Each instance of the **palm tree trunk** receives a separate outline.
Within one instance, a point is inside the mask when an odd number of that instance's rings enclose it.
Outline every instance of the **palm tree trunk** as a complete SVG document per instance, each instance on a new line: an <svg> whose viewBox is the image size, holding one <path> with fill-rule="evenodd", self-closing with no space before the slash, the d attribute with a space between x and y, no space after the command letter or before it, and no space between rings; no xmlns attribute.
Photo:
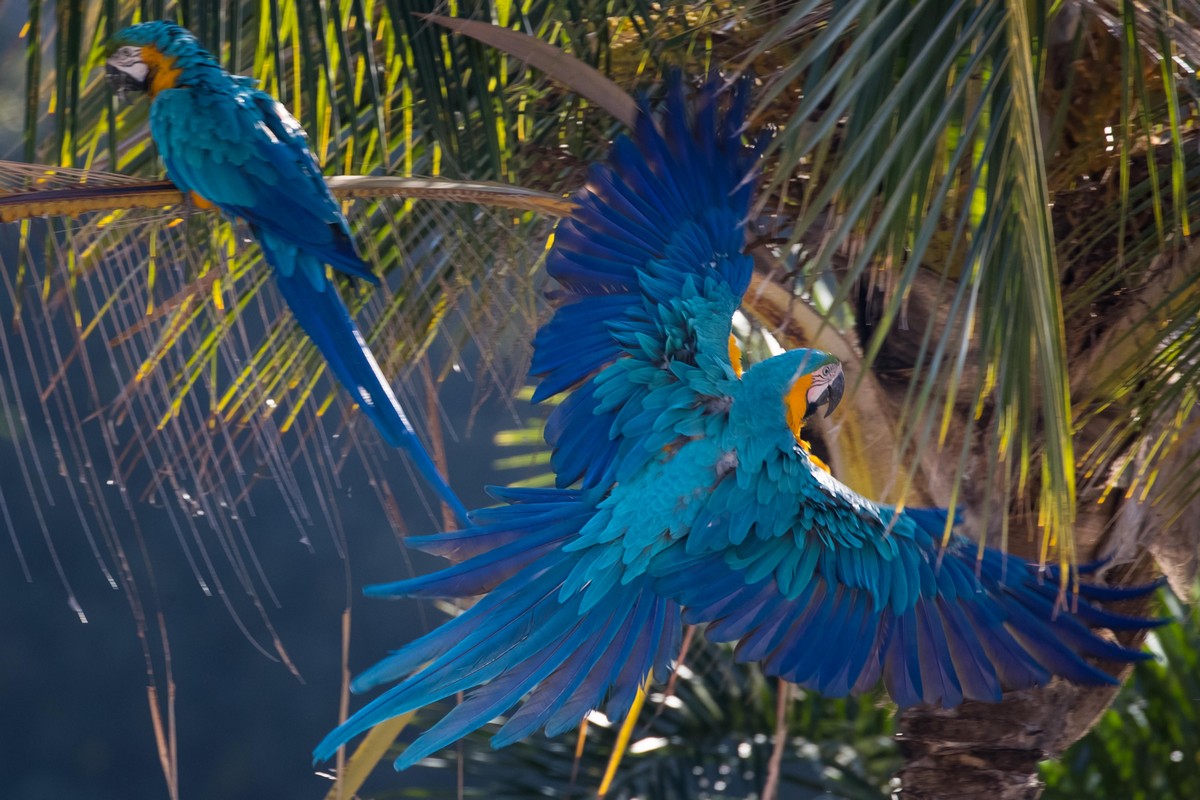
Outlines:
<svg viewBox="0 0 1200 800"><path fill-rule="evenodd" d="M1117 687L1084 688L1058 684L1043 689L1012 693L1000 704L969 702L953 710L915 708L901 714L897 736L906 763L899 773L901 798L951 800L958 798L993 798L997 800L1031 800L1040 796L1043 787L1038 776L1039 761L1060 756L1064 749L1085 733L1116 695Z"/></svg>

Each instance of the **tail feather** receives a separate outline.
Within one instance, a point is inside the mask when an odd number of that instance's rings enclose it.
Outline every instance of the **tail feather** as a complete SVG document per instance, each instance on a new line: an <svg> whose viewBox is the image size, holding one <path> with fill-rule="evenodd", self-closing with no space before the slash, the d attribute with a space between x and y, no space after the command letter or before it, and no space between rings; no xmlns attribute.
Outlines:
<svg viewBox="0 0 1200 800"><path fill-rule="evenodd" d="M1002 619L986 604L982 603L962 604L959 609L978 633L981 650L992 665L1003 688L1026 688L1048 683L1053 675L1033 658L1007 630Z"/></svg>
<svg viewBox="0 0 1200 800"><path fill-rule="evenodd" d="M367 587L364 592L367 596L386 597L436 597L449 598L478 596L494 589L498 583L514 572L526 566L556 546L563 536L556 526L534 536L509 542L498 548L453 565L439 572L391 583Z"/></svg>
<svg viewBox="0 0 1200 800"><path fill-rule="evenodd" d="M596 636L591 637L577 650L573 652L551 675L532 691L529 697L501 728L492 741L494 747L502 747L523 739L545 725L555 710L567 704L575 693L580 691L592 670L597 667L598 656L609 648L627 620L614 613L609 616ZM587 711L586 707L576 719Z"/></svg>
<svg viewBox="0 0 1200 800"><path fill-rule="evenodd" d="M313 257L270 234L259 231L257 235L266 259L275 268L276 284L298 323L313 341L333 372L388 444L406 452L422 476L453 511L461 524L466 524L466 510L443 478L411 426L391 387L333 285L325 278L325 266Z"/></svg>
<svg viewBox="0 0 1200 800"><path fill-rule="evenodd" d="M428 576L372 589L372 593L457 597L492 589L470 609L396 652L352 682L355 692L392 680L401 681L327 736L315 750L316 759L326 759L350 738L387 719L466 690L467 699L418 739L395 764L401 770L521 704L494 739L498 747L516 740L543 725L551 734L576 724L609 693L608 713L619 718L627 712L639 687L651 673L664 674L681 640L678 605L655 595L646 578L613 588L602 604L582 612L580 594L560 598L562 584L585 552L564 552L562 544L577 533L595 512L594 496L579 491L506 490L503 494L517 505L474 513L473 518L487 524L446 535L452 551L473 553L467 560Z"/></svg>
<svg viewBox="0 0 1200 800"><path fill-rule="evenodd" d="M589 710L599 708L620 666L631 662L633 650L646 631L661 635L659 653L656 658L656 667L666 664L678 651L680 642L678 606L645 590L638 592L631 610L623 621L617 637L588 673L587 678L565 703L550 715L546 724L546 735L552 736L562 733L576 725ZM623 698L613 696L606 709L610 718L621 719L627 711L629 704L622 705Z"/></svg>
<svg viewBox="0 0 1200 800"><path fill-rule="evenodd" d="M975 629L966 619L960 606L954 602L939 597L938 610L944 623L951 660L960 679L964 695L986 701L999 702L1002 697L1002 687L995 669L985 656L986 652Z"/></svg>
<svg viewBox="0 0 1200 800"><path fill-rule="evenodd" d="M846 694L853 690L856 682L863 672L874 650L876 639L876 627L869 608L860 608L862 617L859 621L860 626L852 639L844 667L825 681L824 685L829 686L832 695L837 696Z"/></svg>
<svg viewBox="0 0 1200 800"><path fill-rule="evenodd" d="M567 630L562 637L548 646L533 649L521 663L521 668L499 673L493 680L469 693L465 699L428 730L395 761L396 769L404 769L480 727L515 705L529 692L567 661L571 653L586 643L593 633L577 619L573 627Z"/></svg>
<svg viewBox="0 0 1200 800"><path fill-rule="evenodd" d="M918 641L918 655L922 671L922 684L933 689L933 694L941 699L942 704L947 707L956 706L963 702L963 690L949 653L949 649L941 621L937 614L936 601L923 602L915 617Z"/></svg>
<svg viewBox="0 0 1200 800"><path fill-rule="evenodd" d="M629 658L625 660L612 686L612 695L606 707L606 714L613 721L622 721L634 701L638 690L651 674L660 679L665 678L671 662L678 651L681 639L680 609L674 603L658 599L651 590L647 578L625 586L626 591L634 587L656 600L651 611L651 620L648 628L658 634L652 637L641 635L632 638L632 650Z"/></svg>
<svg viewBox="0 0 1200 800"><path fill-rule="evenodd" d="M874 632L874 623L870 600L864 596L860 595L854 599L843 627L840 646L844 648L845 656L842 664L829 660L820 666L816 679L821 685L829 687L832 695L844 694L849 691L852 681L851 676L858 677L869 655Z"/></svg>

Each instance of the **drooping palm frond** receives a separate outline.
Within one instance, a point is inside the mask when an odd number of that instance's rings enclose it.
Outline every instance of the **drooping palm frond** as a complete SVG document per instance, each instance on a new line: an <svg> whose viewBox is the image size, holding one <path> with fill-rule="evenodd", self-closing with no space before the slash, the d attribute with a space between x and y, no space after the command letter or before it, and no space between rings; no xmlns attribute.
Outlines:
<svg viewBox="0 0 1200 800"><path fill-rule="evenodd" d="M916 450L938 449L964 408L981 410L980 429L990 430L992 481L1007 482L1022 493L1027 482L1041 484L1041 513L1049 541L1061 536L1060 559L1072 559L1073 472L1063 330L1036 105L1036 58L1044 19L1029 20L1022 2L799 3L771 26L745 61L775 63L758 107L760 120L779 119L782 129L767 151L774 160L761 207L793 214L796 222L785 233L786 245L807 247L797 262L803 285L833 269L839 285L835 306L852 297L853 286L877 282L887 290L864 349L869 364L901 319L920 267L927 262L946 278L944 297L952 324L928 318L914 380L900 417ZM965 453L946 453L963 472Z"/></svg>
<svg viewBox="0 0 1200 800"><path fill-rule="evenodd" d="M476 180L448 193L431 181L386 174L470 175L474 179L504 177L517 165L538 163L538 186L570 186L592 150L602 147L603 137L583 135L589 126L607 131L613 122L582 111L577 99L505 55L430 24L419 14L439 9L436 3L341 4L337 9L294 3L250 3L213 13L202 3L163 4L163 9L118 2L101 6L64 3L50 25L34 6L27 35L30 88L26 151L55 167L30 167L21 185L5 187L3 219L113 208L59 230L39 224L23 224L19 260L41 249L70 263L52 311L81 305L74 322L90 335L135 292L148 293L141 301L148 319L118 324L120 340L141 364L131 377L141 384L166 361L175 371L160 370L169 404L152 415L160 428L173 418L200 444L213 438L200 413L184 421L179 414L197 403L231 423L262 413L264 402L285 434L310 396L322 410L336 399L294 355L310 352L288 325L238 327L253 310L262 276L250 268L257 250L239 245L240 233L203 215L127 211L136 207L157 209L178 199L165 184L96 172L105 163L125 174L158 174L145 123L145 103L118 107L101 79L103 44L117 28L139 15L166 13L192 24L231 70L250 73L288 104L310 132L312 146L330 169L374 173L361 177L331 179L347 198L391 197L402 183L406 200L356 205L353 211L365 254L380 274L397 276L391 297L368 316L369 337L387 371L404 372L442 331L453 355L473 336L476 343L516 340L519 321L531 328L530 274L544 242L545 224L528 213L515 216L468 210L464 204L449 212L411 198L435 196L470 203L485 201L492 188ZM518 19L507 5L478 7L484 18L527 28L594 63L610 58L610 48L627 44L650 31L634 17L609 29L606 6L577 7L548 2L531 5ZM27 286L52 274L39 263L11 267L16 320L24 322ZM76 300L80 275L106 269L109 257L124 267L86 302ZM189 262L185 283L164 292L163 254ZM562 203L531 193L507 207L561 214ZM38 181L62 184L74 180L83 193L26 194ZM132 335L171 313L167 332L135 341ZM48 49L55 52L56 70L43 76L40 65ZM494 372L495 349L483 346L485 372ZM495 314L495 308L528 310L525 317ZM583 34L599 27L609 33L598 43ZM207 449L232 454L239 448L217 442ZM205 382L212 397L191 396ZM214 469L207 474L219 482L228 472ZM85 167L86 173L63 173L73 165ZM229 336L239 340L223 357ZM444 375L454 357L433 372ZM515 200L521 190L500 189ZM581 159L569 151L582 143ZM508 357L519 365L520 349ZM648 10L632 2L628 11Z"/></svg>
<svg viewBox="0 0 1200 800"><path fill-rule="evenodd" d="M142 550L138 505L144 500L163 507L201 588L219 597L263 654L289 659L269 617L275 598L246 524L256 483L270 483L283 496L292 524L307 538L311 529L325 530L340 553L345 547L335 501L347 459L366 469L382 514L398 532L406 527L388 478L399 462L377 445L369 426L363 427L307 339L296 337L253 246L212 214L161 207L85 214L74 218L29 219L0 228L0 267L5 283L0 314L14 325L0 337L5 379L0 411L6 420L39 419L39 426L11 425L28 498L40 521L43 507L68 502L108 583L123 587L136 610L143 602L135 574L153 581L153 564L131 564L130 554ZM544 229L528 211L505 215L478 205L382 198L384 178L349 185L348 189L377 197L354 205L354 222L382 232L367 238L371 261L397 260L409 283L367 298L353 291L350 302L373 329L372 344L389 371L405 375L439 336L439 358L452 365L473 342L522 341L537 311L522 278L537 260ZM426 432L441 410L426 403L428 378L418 371L401 395ZM488 318L459 313L466 301L508 309L508 314ZM166 641L166 630L145 629L153 614L137 610L142 642ZM72 196L79 198L79 171L57 170L53 181L73 183ZM51 550L66 545L62 533L43 526L42 535ZM497 383L515 367L495 361L477 365L502 371L483 380ZM73 576L60 573L69 602L85 618L73 592ZM5 515L19 557L31 533L14 530ZM481 197L479 185L457 185L448 191ZM496 284L468 281L469 274L493 274ZM160 751L173 754L166 733L159 733ZM55 446L49 454L40 442L47 431ZM153 707L157 718L170 718L170 707ZM85 178L104 185L106 176L90 171ZM155 679L158 686L170 685L169 671ZM401 214L415 229L393 223ZM126 192L132 184L112 181Z"/></svg>
<svg viewBox="0 0 1200 800"><path fill-rule="evenodd" d="M1200 160L1196 155L1194 66L1200 58L1196 45L1200 8L1193 2L1180 3L1167 14L1160 5L1088 3L1073 32L1051 51L1046 90L1059 100L1062 147L1050 180L1055 189L1055 221L1060 243L1061 283L1069 336L1070 373L1082 487L1081 510L1097 502L1111 509L1113 531L1132 528L1142 546L1148 545L1177 591L1185 594L1195 576L1196 539L1179 520L1194 511L1200 483L1190 465L1194 461L1196 360L1200 338L1200 280L1190 226L1199 212ZM1096 67L1119 60L1121 73ZM1080 52L1095 53L1095 66Z"/></svg>
<svg viewBox="0 0 1200 800"><path fill-rule="evenodd" d="M877 273L889 292L866 347L869 362L899 318L925 254L939 253L958 324L929 331L919 356L923 384L911 390L904 417L911 424L906 439L922 449L943 443L951 415L965 407L985 411L978 425L995 427L990 442L1005 484L1034 483L1052 503L1042 505L1042 520L1052 527L1070 519L1072 490L1062 337L1040 155L1041 122L1032 107L1035 77L1057 35L1057 17L1026 19L1022 3L799 3L782 15L768 3L740 12L732 6L689 31L706 49L702 61L714 65L738 55L766 76L760 117L787 121L771 148L777 160L763 200L793 219L788 236L814 245L798 267L810 277L836 264L844 300L852 284ZM368 15L354 4L314 16L288 3L260 9L258 20L238 14L209 15L186 3L178 9L185 22L193 18L231 64L252 63L252 71L292 105L313 132L317 150L347 165L401 165L409 172L422 157L431 170L496 176L525 161L541 136L583 142L560 127L572 113L542 113L564 98L507 57L445 32L409 12L434 8L392 2ZM91 162L107 148L123 169L149 169L151 152L142 136L118 142L108 128L141 129L138 107L116 111L96 84L99 42L116 25L111 9L86 11L66 5L53 32L58 49L87 56L55 72L54 105L71 105L73 117L110 124L57 124L50 144L64 160ZM597 22L549 3L532 6L519 20L507 6L481 10L484 18L549 37L595 64L619 65L641 35L692 22L683 5L654 10L634 4L585 49L577 32L597 29ZM1126 65L1158 54L1171 131L1182 131L1178 81L1192 44L1163 14L1097 3L1081 12L1127 26ZM978 335L969 350L951 337L964 327ZM1170 169L1174 197L1187 190L1174 161ZM29 65L35 67L39 27L31 29ZM661 40L641 39L653 59L664 50ZM38 115L31 115L30 143L37 140ZM938 19L931 33L917 21ZM888 262L904 268L878 272ZM799 90L800 102L783 102ZM967 361L985 359L977 371Z"/></svg>
<svg viewBox="0 0 1200 800"><path fill-rule="evenodd" d="M156 735L169 791L178 794L171 675L165 624L154 631L152 564L120 572L138 549L137 500L146 497L165 506L201 588L219 595L263 652L288 656L270 623L271 589L244 527L255 484L270 483L281 493L305 541L310 526L328 530L340 551L340 521L331 497L347 462L360 464L391 527L404 530L381 449L341 433L354 419L343 397L321 378L322 364L285 318L240 231L208 215L161 209L175 199L142 186L111 212L90 211L77 219L23 220L0 229L6 287L0 313L16 326L2 340L8 379L0 404L22 465L25 489L36 513L67 495L109 584L123 586L134 610L147 664ZM163 2L58 3L53 9L34 0L25 30L27 78L24 156L39 176L63 167L85 170L89 199L133 190L123 177L102 188L97 169L153 180L162 175L146 130L146 103L118 106L102 79L103 43L131 20L170 16L193 28L231 71L254 75L298 116L327 172L365 173L350 195L369 198L350 209L364 254L391 288L368 296L352 286L352 305L386 371L405 381L400 394L439 454L436 384L448 371L466 366L485 393L516 386L536 307L532 281L548 223L535 215L480 211L469 194L452 207L391 198L391 189L365 188L361 183L417 174L495 180L536 163L538 188L572 187L614 123L503 54L451 36L412 13L442 10L437 3ZM651 28L628 20L609 29L609 12L645 12L645 6L543 2L524 6L479 4L482 17L528 29L595 64L611 61L612 46L639 41ZM57 196L36 212L79 214L81 199ZM54 440L49 453L22 421L34 417ZM63 537L43 524L42 535L52 554ZM65 593L82 617L68 573L62 571ZM14 531L6 518L19 558L28 534ZM433 348L439 363L423 368L420 356ZM477 363L459 358L465 348L483 353ZM258 626L240 620L248 609Z"/></svg>
<svg viewBox="0 0 1200 800"><path fill-rule="evenodd" d="M1092 432L1090 449L1080 454L1085 477L1106 495L1112 492L1145 499L1152 494L1165 505L1179 510L1193 501L1200 486L1189 467L1195 458L1189 442L1196 430L1195 410L1200 373L1200 253L1183 239L1160 246L1152 223L1122 240L1126 253L1111 253L1068 297L1075 321L1089 346L1073 371L1079 427ZM1145 183L1134 187L1133 209L1145 224L1151 216ZM1183 458L1171 475L1159 477L1159 465L1177 455ZM1191 157L1187 176L1190 181L1200 183L1200 158ZM1187 207L1192 216L1200 212L1200 202L1193 194ZM1109 237L1097 237L1100 247L1113 245ZM1120 303L1121 294L1137 301Z"/></svg>
<svg viewBox="0 0 1200 800"><path fill-rule="evenodd" d="M308 433L323 427L336 436L344 421L325 417L325 408L347 404L333 384L322 381L323 364L307 340L295 337L278 298L267 288L255 248L242 243L237 231L212 215L161 206L152 210L90 212L76 219L30 220L4 230L16 239L17 259L4 267L13 320L38 346L17 354L25 380L67 436L80 438L63 453L60 471L75 472L69 462L74 454L105 484L218 517L220 508L236 509L256 479L255 462L282 487L293 505L295 522L307 526L318 514L292 465L302 454L279 437L295 426ZM373 328L372 340L386 368L396 373L421 357L439 328L452 348L507 332L515 341L532 319L516 315L482 328L470 316L451 313L461 298L499 295L510 309L532 308L509 293L526 282L499 279L536 261L538 234L528 213L507 217L473 206L379 199L362 204L360 226L373 231L367 253L376 264L395 263L409 280L388 298L351 296ZM83 203L92 184L125 192L140 186L106 174L61 169L40 177L42 199L64 192ZM471 195L477 204L485 190L499 196L501 188L416 182L417 191ZM396 193L395 180L341 180L340 192ZM83 433L90 424L107 431L114 444L110 454L91 453ZM336 481L338 456L323 445L314 457L324 478ZM130 475L139 467L151 468L147 486L130 486ZM551 206L556 198L516 190L516 196ZM472 284L466 275L496 274L495 284ZM394 220L401 215L416 226L397 231ZM85 399L71 395L79 384L91 387Z"/></svg>
<svg viewBox="0 0 1200 800"><path fill-rule="evenodd" d="M1050 533L1073 518L1072 485L1076 468L1071 442L1084 404L1068 404L1071 370L1080 353L1078 308L1088 301L1074 291L1086 281L1090 291L1119 295L1120 280L1138 272L1138 265L1115 259L1111 269L1098 269L1090 246L1100 232L1118 232L1118 254L1135 234L1140 254L1149 258L1165 241L1178 248L1188 234L1189 205L1197 182L1188 169L1182 143L1192 127L1185 100L1195 94L1191 67L1193 4L1183 4L1170 14L1132 4L1069 3L1026 19L1024 3L796 3L782 21L767 14L749 20L761 23L762 38L743 63L753 63L768 86L758 114L784 125L768 152L775 157L763 211L786 213L782 257L800 277L801 291L831 274L841 286L832 307L858 293L872 299L856 318L868 365L907 338L914 344L904 353L904 376L912 380L899 413L909 470L940 449L956 480L939 499L976 506L993 486L990 510L981 515L1006 536L1008 513L1041 495L1038 526ZM1095 216L1076 230L1060 216L1071 212L1065 199L1081 181L1118 182L1120 203L1094 204ZM1130 205L1130 162L1145 163L1133 192L1145 198L1140 208ZM975 436L987 440L988 459L955 442ZM966 421L966 437L946 436ZM972 487L957 484L957 476L972 474Z"/></svg>

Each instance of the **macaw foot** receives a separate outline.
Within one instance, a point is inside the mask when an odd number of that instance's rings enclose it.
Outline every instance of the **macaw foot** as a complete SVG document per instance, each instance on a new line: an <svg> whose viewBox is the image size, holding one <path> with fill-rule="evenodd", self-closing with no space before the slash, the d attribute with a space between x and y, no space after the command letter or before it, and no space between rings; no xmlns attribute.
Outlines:
<svg viewBox="0 0 1200 800"><path fill-rule="evenodd" d="M206 211L214 210L215 206L212 202L193 191L185 192L185 204L188 206L189 210L193 208Z"/></svg>

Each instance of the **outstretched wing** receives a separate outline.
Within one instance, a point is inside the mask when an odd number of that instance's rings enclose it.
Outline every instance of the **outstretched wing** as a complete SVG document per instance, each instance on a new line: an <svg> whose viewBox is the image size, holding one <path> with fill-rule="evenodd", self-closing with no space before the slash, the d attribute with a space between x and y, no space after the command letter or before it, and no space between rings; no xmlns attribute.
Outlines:
<svg viewBox="0 0 1200 800"><path fill-rule="evenodd" d="M546 269L561 285L559 309L536 336L531 374L542 377L534 401L572 391L549 418L546 430L559 486L605 487L638 467L648 454L677 436L674 426L700 425L695 406L707 387L734 378L728 346L731 318L749 281L753 262L742 252L757 155L740 140L749 86L742 80L729 94L728 109L718 109L724 98L713 80L693 103L695 120L690 121L683 88L677 79L672 83L661 129L643 106L632 140L620 136L607 163L593 165L586 184L574 197L578 209L558 227Z"/></svg>
<svg viewBox="0 0 1200 800"><path fill-rule="evenodd" d="M699 97L695 125L690 125L682 88L674 85L662 132L644 109L632 139L620 138L609 163L593 170L587 185L576 197L580 210L559 227L547 268L562 286L563 304L537 337L533 372L543 376L538 398L575 390L550 420L561 484L583 479L584 489L507 489L494 494L513 505L474 512L469 529L409 543L464 560L437 573L370 590L371 594L461 597L484 595L471 609L392 655L353 683L356 692L394 679L401 682L346 721L317 747L316 758L327 758L350 737L388 718L465 689L465 701L403 753L396 766L404 768L521 703L494 741L499 747L544 726L548 733L562 732L605 700L610 719L626 715L648 673L664 675L680 644L679 605L654 593L645 575L609 586L602 603L588 604L583 593L563 590L588 553L569 547L592 522L621 461L622 450L646 449L659 434L675 438L674 428L698 417L692 405L708 383L735 380L726 345L731 317L750 276L750 262L741 252L751 187L744 181L754 161L740 142L745 90L736 94L718 129L718 94L712 85Z"/></svg>
<svg viewBox="0 0 1200 800"><path fill-rule="evenodd" d="M182 190L193 192L230 215L244 218L257 230L268 232L346 273L377 283L369 268L356 254L345 218L324 181L301 126L284 107L267 94L230 79L227 90L219 91L178 88L161 91L154 99L150 119L152 133L171 178ZM323 267L319 276L307 276L315 283L324 281Z"/></svg>
<svg viewBox="0 0 1200 800"><path fill-rule="evenodd" d="M685 544L655 560L655 590L685 606L684 622L708 624L707 636L716 641L738 641L738 659L761 662L765 672L835 697L870 689L882 680L897 705L931 704L949 707L970 699L998 702L1002 691L1043 685L1056 675L1084 684L1117 683L1110 675L1084 660L1089 657L1125 662L1149 657L1106 640L1088 627L1143 628L1155 621L1104 612L1096 602L1140 595L1154 588L1110 589L1080 582L1076 602L1060 609L1056 574L1040 574L1035 565L956 535L945 549L940 546L946 523L945 509L898 509L870 502L807 462L807 454L798 453L770 477L765 472L744 487L732 476L715 487Z"/></svg>

